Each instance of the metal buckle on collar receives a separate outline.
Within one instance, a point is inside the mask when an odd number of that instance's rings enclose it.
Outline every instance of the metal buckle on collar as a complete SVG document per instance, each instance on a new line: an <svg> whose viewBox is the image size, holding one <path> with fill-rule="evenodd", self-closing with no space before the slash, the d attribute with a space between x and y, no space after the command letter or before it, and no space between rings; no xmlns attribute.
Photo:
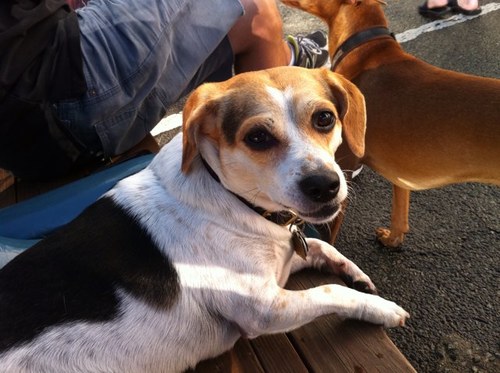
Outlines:
<svg viewBox="0 0 500 373"><path fill-rule="evenodd" d="M261 214L263 217L281 226L296 225L303 225L304 223L300 217L296 213L291 210L287 210L286 212L274 212L266 211Z"/></svg>

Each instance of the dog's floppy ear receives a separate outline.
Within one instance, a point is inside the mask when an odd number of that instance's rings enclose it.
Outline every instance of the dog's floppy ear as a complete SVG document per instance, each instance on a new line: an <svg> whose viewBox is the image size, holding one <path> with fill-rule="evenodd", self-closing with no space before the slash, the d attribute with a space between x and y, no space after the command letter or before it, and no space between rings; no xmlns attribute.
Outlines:
<svg viewBox="0 0 500 373"><path fill-rule="evenodd" d="M204 84L194 91L188 99L183 110L183 123L182 127L183 135L182 163L181 168L184 173L189 173L192 163L198 152L199 143L201 136L207 136L215 140L219 137L216 135L217 129L217 111L218 103L214 98L216 90L213 84Z"/></svg>
<svg viewBox="0 0 500 373"><path fill-rule="evenodd" d="M364 97L356 86L345 78L337 74L324 69L331 90L337 102L337 107L339 111L342 124L342 130L343 136L346 140L350 149L356 156L360 158L364 155L365 145L366 119L366 110Z"/></svg>

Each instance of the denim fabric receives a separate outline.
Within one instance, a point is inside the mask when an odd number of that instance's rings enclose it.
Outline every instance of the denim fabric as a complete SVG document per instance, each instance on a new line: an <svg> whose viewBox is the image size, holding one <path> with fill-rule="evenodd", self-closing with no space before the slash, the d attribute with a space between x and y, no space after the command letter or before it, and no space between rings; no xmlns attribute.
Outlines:
<svg viewBox="0 0 500 373"><path fill-rule="evenodd" d="M221 55L233 57L225 35L244 11L239 0L93 0L77 11L80 27L85 79L88 89L84 97L78 100L59 102L55 105L60 120L81 142L89 145L92 151L98 152L102 149L106 156L119 154L129 149L142 139L163 116L168 106L177 101L191 86L194 80L197 84L204 79L196 71L209 75L220 67L220 57L214 59L213 66L199 67L218 47L227 50Z"/></svg>

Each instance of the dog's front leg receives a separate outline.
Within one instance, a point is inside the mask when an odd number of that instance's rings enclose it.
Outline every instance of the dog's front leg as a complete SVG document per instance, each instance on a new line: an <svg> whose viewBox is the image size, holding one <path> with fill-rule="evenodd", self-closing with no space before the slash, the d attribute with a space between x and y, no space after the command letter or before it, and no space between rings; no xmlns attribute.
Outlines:
<svg viewBox="0 0 500 373"><path fill-rule="evenodd" d="M259 297L252 297L243 305L233 308L233 320L238 326L244 336L252 338L265 334L281 333L293 330L304 325L321 316L329 314L335 314L343 318L357 319L389 327L403 326L409 315L405 310L393 302L384 299L376 295L363 293L341 285L333 284L324 285L306 290L297 291L287 290L267 284L259 293ZM234 309L238 309L238 314L234 315Z"/></svg>
<svg viewBox="0 0 500 373"><path fill-rule="evenodd" d="M391 225L390 229L380 227L375 231L380 242L387 247L396 248L402 244L405 236L409 229L408 216L409 212L410 194L410 190L402 188L393 184L392 206L391 219Z"/></svg>
<svg viewBox="0 0 500 373"><path fill-rule="evenodd" d="M377 292L375 286L367 275L355 264L340 253L332 246L324 241L308 237L307 242L309 249L306 260L303 259L297 255L293 255L292 262L291 272L294 273L302 269L310 267L328 271L340 277L348 286L364 292L373 294Z"/></svg>

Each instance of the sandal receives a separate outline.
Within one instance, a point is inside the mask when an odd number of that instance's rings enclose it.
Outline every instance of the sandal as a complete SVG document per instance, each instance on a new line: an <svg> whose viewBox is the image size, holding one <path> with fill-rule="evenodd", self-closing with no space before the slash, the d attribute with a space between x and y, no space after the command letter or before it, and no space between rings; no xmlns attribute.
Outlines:
<svg viewBox="0 0 500 373"><path fill-rule="evenodd" d="M427 2L424 3L424 4L418 7L418 10L419 14L427 18L435 20L440 19L442 19L449 15L451 9L447 6L438 7L432 8L427 7ZM455 1L456 3L456 0L449 0L449 5L451 1Z"/></svg>
<svg viewBox="0 0 500 373"><path fill-rule="evenodd" d="M476 15L481 13L481 7L479 6L475 9L471 10L467 10L459 6L457 0L448 0L448 5L453 13L460 13L464 15L469 16Z"/></svg>

